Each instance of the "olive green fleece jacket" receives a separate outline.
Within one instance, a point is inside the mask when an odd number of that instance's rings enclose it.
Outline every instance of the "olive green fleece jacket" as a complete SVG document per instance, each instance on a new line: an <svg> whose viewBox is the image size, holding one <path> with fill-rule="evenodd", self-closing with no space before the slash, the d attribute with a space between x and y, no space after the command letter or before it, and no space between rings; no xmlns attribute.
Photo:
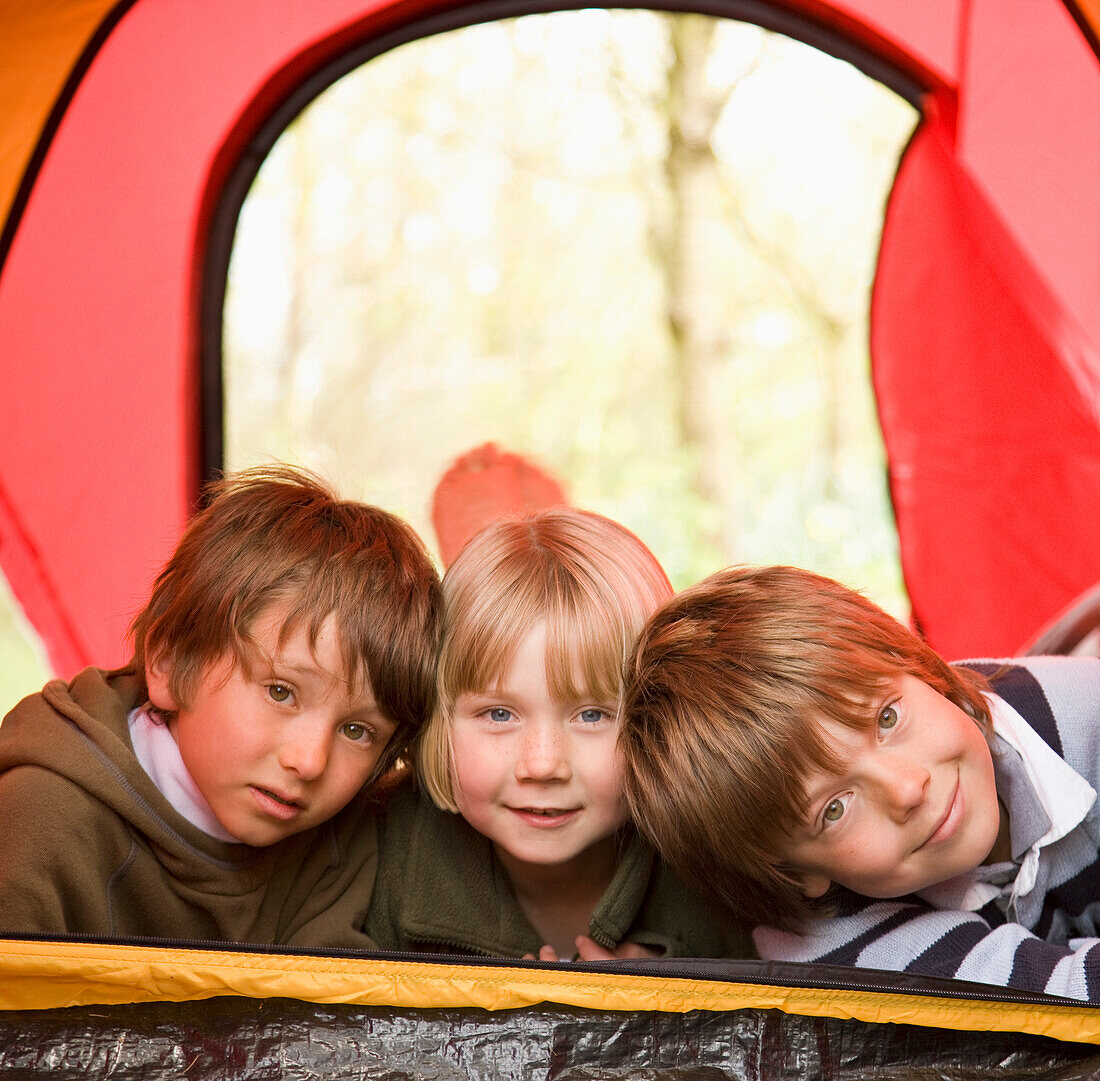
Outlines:
<svg viewBox="0 0 1100 1081"><path fill-rule="evenodd" d="M174 939L373 949L361 930L376 869L377 839L373 807L362 797L331 821L265 848L226 843L208 836L173 809L138 763L129 740L128 713L141 704L139 683L131 674L86 669L68 685L58 679L17 705L0 725L0 934L84 933L109 937L155 936Z"/></svg>
<svg viewBox="0 0 1100 1081"><path fill-rule="evenodd" d="M392 799L380 824L380 867L366 923L367 934L384 950L515 957L537 952L543 943L521 911L490 842L458 815L442 812L407 786ZM682 884L632 829L624 832L623 849L616 875L592 915L588 934L608 950L629 939L672 957L755 957L748 929L716 914Z"/></svg>

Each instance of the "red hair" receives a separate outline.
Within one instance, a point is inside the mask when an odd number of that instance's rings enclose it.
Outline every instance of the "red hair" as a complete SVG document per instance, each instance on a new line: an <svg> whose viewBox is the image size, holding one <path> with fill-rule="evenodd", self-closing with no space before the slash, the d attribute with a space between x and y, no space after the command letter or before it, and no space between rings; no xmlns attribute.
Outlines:
<svg viewBox="0 0 1100 1081"><path fill-rule="evenodd" d="M861 594L829 579L791 567L732 567L711 576L678 596L652 618L640 636L626 682L620 743L624 753L626 799L637 824L679 874L709 898L751 922L791 927L816 913L803 894L797 873L779 856L785 834L805 810L804 778L813 770L836 768L835 756L814 717L829 718L859 729L875 722L873 704L904 673L916 677L969 713L987 733L990 723L982 676L949 666L928 645Z"/></svg>

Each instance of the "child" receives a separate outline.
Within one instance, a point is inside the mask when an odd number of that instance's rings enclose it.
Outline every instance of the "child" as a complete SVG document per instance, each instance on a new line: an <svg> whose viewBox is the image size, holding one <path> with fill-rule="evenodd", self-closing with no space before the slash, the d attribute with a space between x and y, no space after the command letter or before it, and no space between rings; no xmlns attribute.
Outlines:
<svg viewBox="0 0 1100 1081"><path fill-rule="evenodd" d="M368 799L372 783L391 767L431 708L439 579L413 530L384 510L340 500L314 476L287 468L259 468L226 478L212 490L210 504L193 519L132 626L135 654L126 668L111 673L89 668L68 684L57 679L16 706L0 727L0 933L67 933L309 945L372 946L360 932L374 873L376 835Z"/></svg>
<svg viewBox="0 0 1100 1081"><path fill-rule="evenodd" d="M381 948L520 957L606 959L619 955L744 955L751 947L740 925L712 921L707 909L672 876L628 825L620 788L621 771L616 742L623 662L645 618L672 594L667 578L646 546L622 526L592 513L556 507L487 526L464 547L444 576L444 623L437 679L438 705L417 744L418 775L435 805L407 791L389 805L384 823L379 875L366 929Z"/></svg>
<svg viewBox="0 0 1100 1081"><path fill-rule="evenodd" d="M956 977L1079 998L1100 999L1100 949L1095 920L1100 910L1100 812L1093 787L1100 775L1100 658L1038 658L950 667L923 642L862 596L832 581L788 567L726 569L687 591L654 617L640 637L625 694L622 736L628 803L659 851L690 882L727 909L759 926L754 936L762 958L856 965Z"/></svg>

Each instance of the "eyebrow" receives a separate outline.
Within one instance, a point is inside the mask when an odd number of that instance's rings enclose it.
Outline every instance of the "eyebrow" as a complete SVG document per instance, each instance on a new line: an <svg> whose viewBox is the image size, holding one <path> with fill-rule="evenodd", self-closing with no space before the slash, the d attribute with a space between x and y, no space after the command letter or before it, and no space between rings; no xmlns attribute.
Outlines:
<svg viewBox="0 0 1100 1081"><path fill-rule="evenodd" d="M302 681L324 681L326 673L315 660L311 663L298 663L297 659L288 658L285 654L277 654L270 657L264 658L265 666L269 667L273 676L284 673Z"/></svg>
<svg viewBox="0 0 1100 1081"><path fill-rule="evenodd" d="M358 693L362 693L370 699L367 707L381 714L382 712L365 668L361 679L349 680L344 673L332 673L322 667L312 655L308 662L298 663L300 659L296 657L288 658L283 652L273 656L264 658L271 668L273 677L280 672L284 672L304 682L326 682L330 678Z"/></svg>
<svg viewBox="0 0 1100 1081"><path fill-rule="evenodd" d="M815 831L817 822L817 817L815 809L822 797L815 792L807 801L805 810L794 821L794 828L788 831L793 834L800 833L809 833Z"/></svg>
<svg viewBox="0 0 1100 1081"><path fill-rule="evenodd" d="M320 666L315 660L311 663L299 663L295 660L289 659L284 655L281 654L271 657L271 666L281 668L293 672L305 674L314 674L323 672Z"/></svg>
<svg viewBox="0 0 1100 1081"><path fill-rule="evenodd" d="M493 699L506 697L508 693L508 689L495 686L477 690L471 689L458 692L455 696L456 701L460 697L468 697L476 699Z"/></svg>

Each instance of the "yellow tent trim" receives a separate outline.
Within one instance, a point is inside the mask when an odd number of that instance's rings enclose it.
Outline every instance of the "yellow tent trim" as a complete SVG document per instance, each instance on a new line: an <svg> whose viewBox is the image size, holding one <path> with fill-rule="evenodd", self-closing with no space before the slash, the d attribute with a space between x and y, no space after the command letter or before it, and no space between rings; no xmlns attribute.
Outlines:
<svg viewBox="0 0 1100 1081"><path fill-rule="evenodd" d="M570 967L526 968L110 945L6 940L0 946L0 1010L30 1010L86 1005L195 1000L219 996L278 997L314 1002L426 1009L472 1007L495 1011L551 1003L607 1011L665 1011L775 1009L792 1014L960 1030L1021 1032L1085 1043L1100 1043L1100 1009L1084 1005L1034 1005L875 991L823 990L578 971Z"/></svg>

